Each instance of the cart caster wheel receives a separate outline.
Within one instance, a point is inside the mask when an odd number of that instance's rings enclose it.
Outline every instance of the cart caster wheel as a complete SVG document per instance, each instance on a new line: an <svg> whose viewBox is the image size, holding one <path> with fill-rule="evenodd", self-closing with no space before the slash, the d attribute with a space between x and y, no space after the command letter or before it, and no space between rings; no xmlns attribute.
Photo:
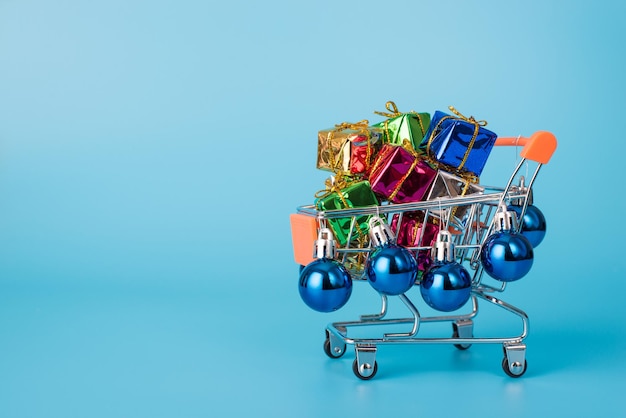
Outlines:
<svg viewBox="0 0 626 418"><path fill-rule="evenodd" d="M324 351L329 358L336 359L341 357L345 354L346 350L346 345L344 344L338 347L336 347L332 348L331 345L330 340L326 339L324 343Z"/></svg>
<svg viewBox="0 0 626 418"><path fill-rule="evenodd" d="M465 343L463 344L454 344L454 348L455 347L460 350L466 350L468 349L473 345L469 343ZM454 331L452 338L459 338L459 336L458 331Z"/></svg>
<svg viewBox="0 0 626 418"><path fill-rule="evenodd" d="M359 379L364 380L370 380L376 375L377 371L377 363L378 362L374 361L373 366L367 363L363 364L360 369L357 360L356 358L353 363L352 368L354 373Z"/></svg>
<svg viewBox="0 0 626 418"><path fill-rule="evenodd" d="M473 322L470 320L459 320L452 324L453 328L453 333L452 338L473 338ZM472 344L470 343L458 343L453 346L460 350L466 350L470 348Z"/></svg>
<svg viewBox="0 0 626 418"><path fill-rule="evenodd" d="M509 364L508 358L506 356L503 358L502 365L503 371L509 376L513 378L517 378L522 376L526 372L527 368L527 362L525 359L523 365L518 362L512 363L514 364Z"/></svg>

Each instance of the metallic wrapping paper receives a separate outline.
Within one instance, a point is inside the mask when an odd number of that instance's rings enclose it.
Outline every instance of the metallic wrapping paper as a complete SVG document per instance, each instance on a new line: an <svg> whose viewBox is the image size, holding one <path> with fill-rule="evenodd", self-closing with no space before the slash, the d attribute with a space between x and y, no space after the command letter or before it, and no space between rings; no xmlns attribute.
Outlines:
<svg viewBox="0 0 626 418"><path fill-rule="evenodd" d="M421 113L411 112L390 118L382 122L372 125L373 127L382 129L384 137L384 142L399 145L401 145L404 139L408 139L412 144L415 149L417 149L428 129L430 124L430 113Z"/></svg>
<svg viewBox="0 0 626 418"><path fill-rule="evenodd" d="M451 116L437 110L432 119L430 126L419 147L420 151L426 153L429 157L442 164L450 171L470 173L476 176L480 176L497 138L495 133L486 129L477 122L461 117ZM477 134L474 135L477 126L478 128Z"/></svg>
<svg viewBox="0 0 626 418"><path fill-rule="evenodd" d="M407 247L423 247L428 246L432 247L436 242L439 226L433 224L429 222L423 223L423 212L407 212L403 214L399 227L398 226L399 214L394 214L391 224L392 231L397 234L397 244ZM419 272L423 272L433 263L430 254L431 250L418 250L417 254L418 268Z"/></svg>
<svg viewBox="0 0 626 418"><path fill-rule="evenodd" d="M318 131L317 168L328 171L350 173L354 175L367 175L376 155L382 144L382 138L383 134L380 129L368 127L366 133L361 130L332 128L324 130Z"/></svg>
<svg viewBox="0 0 626 418"><path fill-rule="evenodd" d="M370 183L366 180L353 182L335 191L329 191L323 196L317 199L315 203L318 210L331 210L372 206L376 206L380 203L370 188ZM345 246L351 232L351 240L366 240L369 229L368 223L371 215L357 217L354 230L351 230L351 217L327 219L329 224L339 245Z"/></svg>
<svg viewBox="0 0 626 418"><path fill-rule="evenodd" d="M389 144L385 144L381 150L369 176L372 189L376 194L389 201L396 203L414 202L423 200L436 175L436 170L432 169L427 163L403 147Z"/></svg>
<svg viewBox="0 0 626 418"><path fill-rule="evenodd" d="M455 197L484 192L484 187L474 183L469 180L441 170L439 170L432 185L431 189L426 200L431 200L439 197L446 198L453 198ZM468 206L455 206L452 214L461 220L469 208ZM432 212L436 213L439 211L434 211Z"/></svg>

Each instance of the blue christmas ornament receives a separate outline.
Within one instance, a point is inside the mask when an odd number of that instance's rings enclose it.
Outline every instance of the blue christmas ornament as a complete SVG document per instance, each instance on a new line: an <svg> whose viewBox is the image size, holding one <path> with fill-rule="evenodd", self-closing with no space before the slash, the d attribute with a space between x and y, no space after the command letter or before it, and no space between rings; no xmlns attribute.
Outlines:
<svg viewBox="0 0 626 418"><path fill-rule="evenodd" d="M534 249L541 243L545 236L546 232L546 220L542 212L534 205L528 205L525 213L521 221L521 232L529 241ZM519 219L521 216L522 206L511 205L508 209L514 211Z"/></svg>
<svg viewBox="0 0 626 418"><path fill-rule="evenodd" d="M532 245L524 235L513 232L517 229L515 212L509 211L504 204L495 215L495 233L489 236L482 245L480 255L480 260L486 273L493 278L500 281L507 282L518 280L527 274L530 270L532 266L534 257Z"/></svg>
<svg viewBox="0 0 626 418"><path fill-rule="evenodd" d="M440 231L437 240L433 253L434 264L426 271L420 284L420 291L423 298L426 303L433 308L440 311L448 312L456 310L463 306L469 299L471 295L471 276L462 265L454 261L454 246L451 241L451 234L446 231Z"/></svg>
<svg viewBox="0 0 626 418"><path fill-rule="evenodd" d="M518 221L521 225L518 230L529 240L534 249L538 246L545 237L546 229L546 221L544 215L537 207L533 206L533 195L532 190L525 186L525 180L523 176L520 179L520 183L517 189L522 192L526 193L526 199L527 207L523 217L521 216L523 207L525 202L523 198L516 199L512 201L508 209L516 213Z"/></svg>
<svg viewBox="0 0 626 418"><path fill-rule="evenodd" d="M330 312L335 311L345 305L351 296L352 288L352 279L346 268L339 262L334 259L335 243L331 231L323 227L318 234L318 239L315 244L315 253L316 259L303 268L301 268L299 280L299 292L302 299L311 309L321 312Z"/></svg>
<svg viewBox="0 0 626 418"><path fill-rule="evenodd" d="M367 279L371 286L379 292L386 295L399 295L404 293L410 289L415 283L418 269L416 260L413 254L407 249L396 244L394 235L388 225L383 222L381 218L374 216L369 220L371 243L376 247L371 253L366 264Z"/></svg>

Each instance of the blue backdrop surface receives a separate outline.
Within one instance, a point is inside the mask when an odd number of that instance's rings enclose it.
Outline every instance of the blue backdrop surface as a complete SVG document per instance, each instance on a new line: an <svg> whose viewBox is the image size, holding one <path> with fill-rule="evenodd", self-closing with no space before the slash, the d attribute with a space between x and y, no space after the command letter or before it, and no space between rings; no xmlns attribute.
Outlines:
<svg viewBox="0 0 626 418"><path fill-rule="evenodd" d="M624 236L622 174L626 148L621 132L626 66L620 48L626 38L626 7L623 2L466 1L330 2L80 1L1 0L0 13L0 417L65 417L293 416L410 414L424 416L616 416L626 371L624 302L626 284L620 239ZM529 135L540 129L554 132L560 147L538 178L534 198L548 219L548 235L537 251L530 275L507 289L505 299L527 311L531 319L526 376L511 380L500 371L501 347L483 344L462 352L444 345L380 347L378 357L380 371L373 381L361 382L351 374L352 353L332 361L322 351L325 324L379 309L375 294L367 284L357 283L350 303L333 315L310 311L298 297L288 218L298 205L310 203L327 175L315 169L317 131L343 121L381 120L371 112L384 109L385 102L393 99L401 110L442 111L449 105L489 122L489 128L503 136ZM481 178L487 184L503 185L517 161L515 148L493 153ZM479 318L485 332L517 332L517 324L486 307Z"/></svg>

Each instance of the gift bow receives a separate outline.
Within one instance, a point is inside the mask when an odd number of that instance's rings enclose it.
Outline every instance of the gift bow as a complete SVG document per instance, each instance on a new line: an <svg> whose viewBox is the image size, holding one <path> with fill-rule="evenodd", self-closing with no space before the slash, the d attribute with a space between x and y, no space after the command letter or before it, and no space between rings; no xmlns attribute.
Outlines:
<svg viewBox="0 0 626 418"><path fill-rule="evenodd" d="M377 111L374 111L374 113L388 118L393 118L399 116L403 115L402 114L398 109L396 105L393 101L388 101L385 106L387 110L392 113L390 113Z"/></svg>
<svg viewBox="0 0 626 418"><path fill-rule="evenodd" d="M336 193L342 202L345 208L350 207L344 196L342 190L358 182L360 180L351 179L344 171L338 171L336 175L325 180L325 189L316 192L314 196L318 199L322 199L327 197L331 195L332 193Z"/></svg>
<svg viewBox="0 0 626 418"><path fill-rule="evenodd" d="M369 121L365 119L355 123L345 122L343 122L335 125L335 132L339 132L346 129L349 129L357 131L368 132L369 122Z"/></svg>
<svg viewBox="0 0 626 418"><path fill-rule="evenodd" d="M391 113L378 111L374 111L374 113L389 118L384 122L385 126L385 131L387 135L388 141L391 136L389 131L388 122L389 119L398 117L404 115L398 109L396 105L393 101L387 101L385 108ZM422 133L422 136L425 135L425 130L423 122L420 114L412 110L406 114L414 115L417 119Z"/></svg>
<svg viewBox="0 0 626 418"><path fill-rule="evenodd" d="M473 116L471 116L468 118L460 113L457 109L452 106L449 106L449 110L463 120L473 124L477 124L480 126L486 126L488 122L484 120L478 121L477 122Z"/></svg>

